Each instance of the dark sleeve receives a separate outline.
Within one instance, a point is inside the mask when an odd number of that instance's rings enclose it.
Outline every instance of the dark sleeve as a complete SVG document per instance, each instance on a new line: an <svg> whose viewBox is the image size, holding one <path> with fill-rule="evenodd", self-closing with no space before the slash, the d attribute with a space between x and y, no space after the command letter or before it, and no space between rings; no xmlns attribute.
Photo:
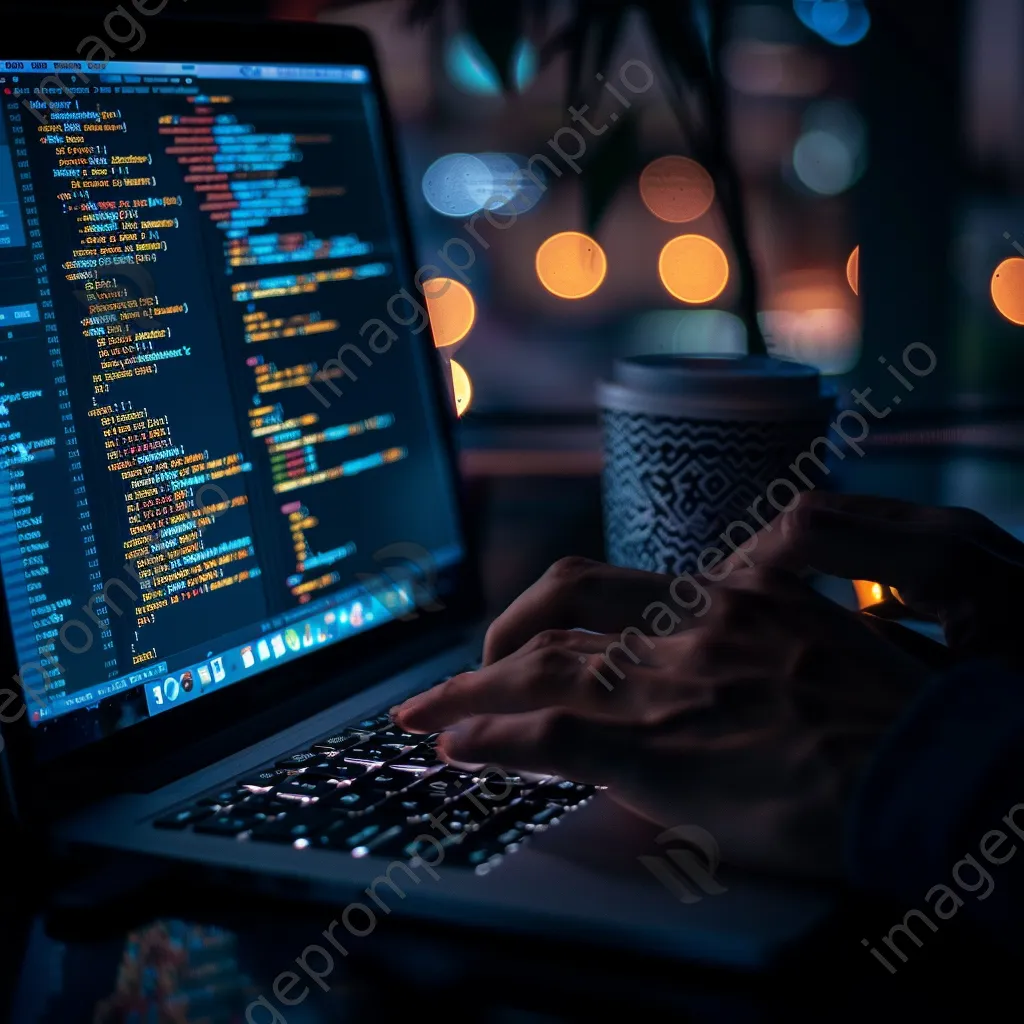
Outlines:
<svg viewBox="0 0 1024 1024"><path fill-rule="evenodd" d="M994 938L1008 940L1024 919L1024 677L993 662L965 663L930 684L885 738L863 778L848 820L847 850L848 872L856 885L893 898L909 907L925 908L941 898L937 891L929 902L925 897L934 885L947 885L963 902L962 911L992 931Z"/></svg>

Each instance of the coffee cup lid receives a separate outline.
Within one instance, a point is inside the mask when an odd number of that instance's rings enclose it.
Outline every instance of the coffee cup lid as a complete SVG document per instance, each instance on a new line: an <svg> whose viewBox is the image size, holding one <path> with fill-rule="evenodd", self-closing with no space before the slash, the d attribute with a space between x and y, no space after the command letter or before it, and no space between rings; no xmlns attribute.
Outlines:
<svg viewBox="0 0 1024 1024"><path fill-rule="evenodd" d="M834 393L823 385L820 371L815 367L783 359L764 356L687 356L663 354L649 354L615 360L611 380L602 382L598 389L598 402L606 408L660 415L723 418L756 418L789 419L815 415L834 401Z"/></svg>

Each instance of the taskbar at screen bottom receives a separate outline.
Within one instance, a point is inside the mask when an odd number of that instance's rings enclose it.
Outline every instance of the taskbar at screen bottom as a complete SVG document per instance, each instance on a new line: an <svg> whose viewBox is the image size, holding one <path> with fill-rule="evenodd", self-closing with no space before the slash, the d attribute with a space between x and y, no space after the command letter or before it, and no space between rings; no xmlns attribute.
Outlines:
<svg viewBox="0 0 1024 1024"><path fill-rule="evenodd" d="M208 650L194 649L175 658L156 662L112 681L40 703L26 690L30 724L43 729L59 724L63 732L69 718L84 722L81 712L97 712L104 721L98 736L88 727L79 741L88 742L207 693L253 677L281 662L297 659L320 647L329 645L393 620L403 618L433 604L436 586L448 587L442 580L445 570L452 569L465 558L462 548L456 545L423 555L417 567L397 566L384 575L364 578L358 586L312 603L303 611L301 606L281 616L213 642Z"/></svg>
<svg viewBox="0 0 1024 1024"><path fill-rule="evenodd" d="M185 668L177 670L146 684L145 689L147 707L150 716L163 712L206 694L249 678L279 663L299 658L317 648L325 646L408 614L414 610L415 602L408 587L395 585L372 594L366 593L339 606L298 621L279 631L265 634Z"/></svg>

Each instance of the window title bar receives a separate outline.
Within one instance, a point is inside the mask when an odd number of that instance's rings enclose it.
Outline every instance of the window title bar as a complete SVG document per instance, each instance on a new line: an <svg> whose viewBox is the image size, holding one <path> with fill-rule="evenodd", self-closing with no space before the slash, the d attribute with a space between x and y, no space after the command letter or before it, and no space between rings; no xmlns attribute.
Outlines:
<svg viewBox="0 0 1024 1024"><path fill-rule="evenodd" d="M109 74L178 76L195 80L226 79L309 81L364 83L369 81L369 69L360 65L343 65L327 66L305 65L220 64L111 61L105 62L83 61L32 61L0 60L0 70L7 74L87 75Z"/></svg>

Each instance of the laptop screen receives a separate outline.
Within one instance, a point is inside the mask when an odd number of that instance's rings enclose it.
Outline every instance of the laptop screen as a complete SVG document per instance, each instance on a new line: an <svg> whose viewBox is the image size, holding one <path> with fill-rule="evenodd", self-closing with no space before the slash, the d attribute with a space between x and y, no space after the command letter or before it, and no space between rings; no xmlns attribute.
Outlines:
<svg viewBox="0 0 1024 1024"><path fill-rule="evenodd" d="M13 60L0 62L0 545L0 569L19 671L0 710L8 723L26 713L48 757L185 704L412 612L432 577L463 559L453 477L431 373L427 313L410 281L373 84L366 67Z"/></svg>

